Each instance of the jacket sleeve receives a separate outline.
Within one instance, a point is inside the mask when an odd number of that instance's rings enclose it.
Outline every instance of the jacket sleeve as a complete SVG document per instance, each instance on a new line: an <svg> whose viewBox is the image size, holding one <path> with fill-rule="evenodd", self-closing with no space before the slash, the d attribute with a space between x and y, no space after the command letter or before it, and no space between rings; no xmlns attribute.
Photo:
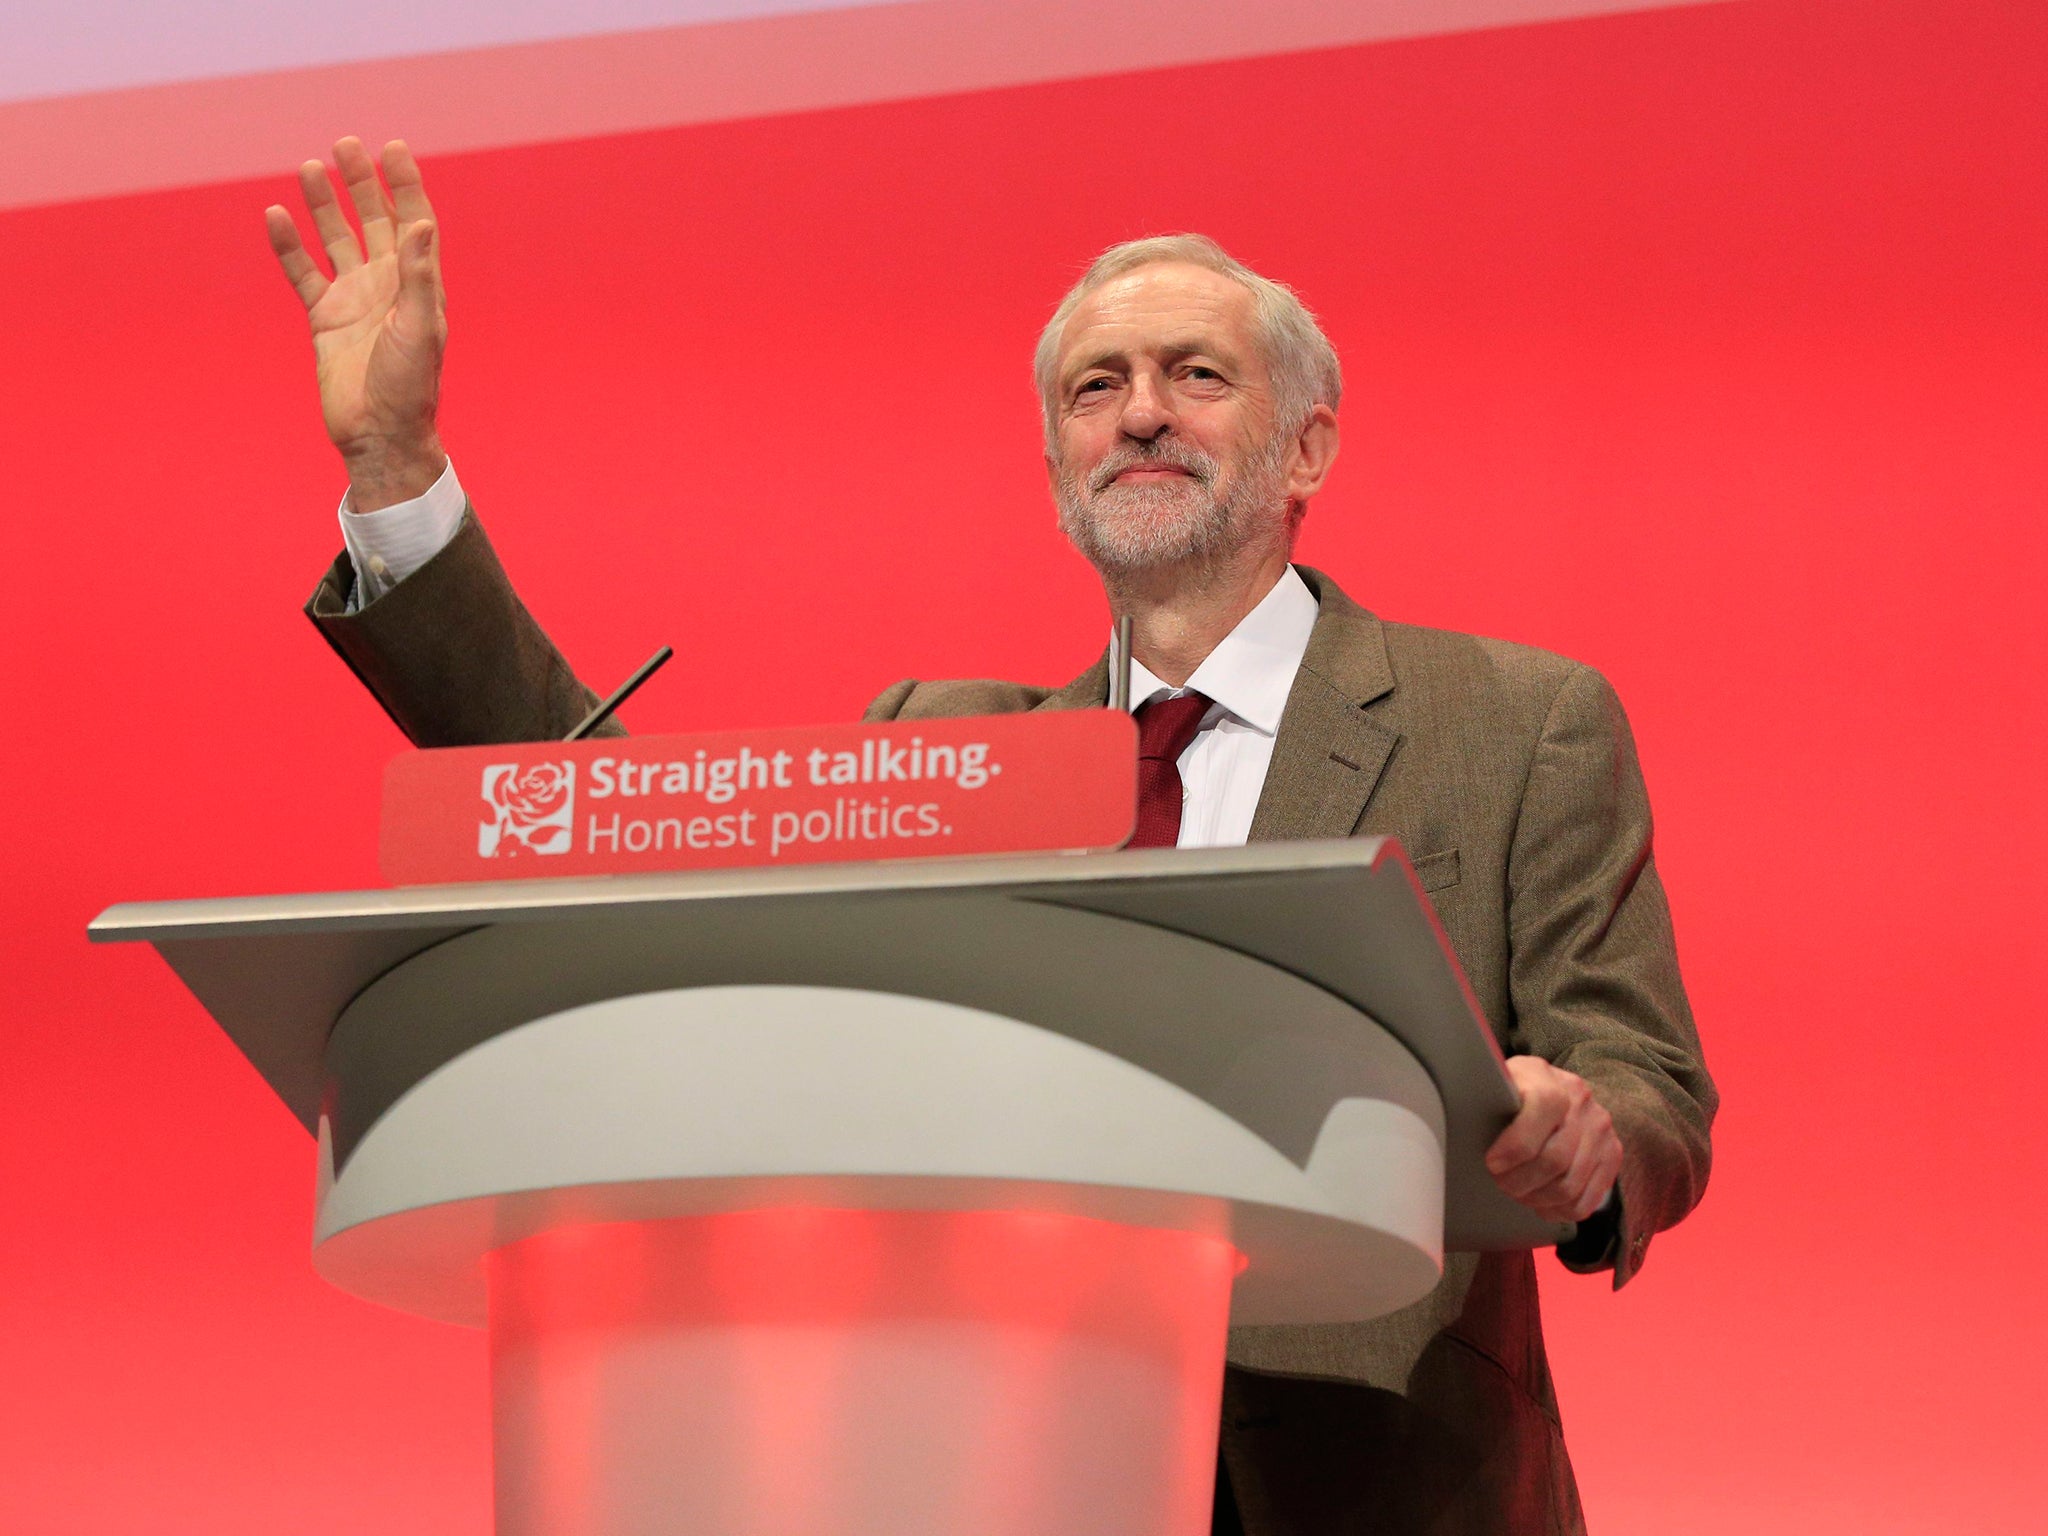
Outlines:
<svg viewBox="0 0 2048 1536"><path fill-rule="evenodd" d="M1668 905L1654 864L1651 815L1631 733L1615 692L1595 671L1576 667L1554 697L1531 762L1509 853L1509 980L1514 1011L1510 1045L1584 1077L1613 1119L1625 1152L1620 1184L1621 1224L1613 1259L1616 1287L1626 1283L1643 1261L1651 1234L1674 1224L1698 1203L1711 1164L1709 1132L1717 1103L1680 976Z"/></svg>
<svg viewBox="0 0 2048 1536"><path fill-rule="evenodd" d="M576 726L596 703L515 592L473 511L467 509L455 537L420 569L358 612L347 611L356 576L345 552L338 557L305 606L308 617L406 735L420 747L560 739ZM597 734L623 734L623 728L609 720Z"/></svg>

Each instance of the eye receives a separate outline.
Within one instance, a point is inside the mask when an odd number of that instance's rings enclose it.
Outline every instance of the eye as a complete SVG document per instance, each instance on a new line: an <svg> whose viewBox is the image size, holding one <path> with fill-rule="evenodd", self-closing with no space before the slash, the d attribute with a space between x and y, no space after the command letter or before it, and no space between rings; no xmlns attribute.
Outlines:
<svg viewBox="0 0 2048 1536"><path fill-rule="evenodd" d="M1079 385L1076 391L1077 395L1083 395L1093 392L1098 392L1109 387L1112 382L1106 377L1096 377L1085 381Z"/></svg>

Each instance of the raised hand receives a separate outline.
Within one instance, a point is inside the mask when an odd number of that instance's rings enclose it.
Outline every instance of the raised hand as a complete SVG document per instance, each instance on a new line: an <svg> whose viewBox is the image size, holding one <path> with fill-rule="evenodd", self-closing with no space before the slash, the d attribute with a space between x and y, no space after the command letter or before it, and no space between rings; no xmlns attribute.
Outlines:
<svg viewBox="0 0 2048 1536"><path fill-rule="evenodd" d="M383 176L360 140L349 136L334 145L335 163L361 225L361 237L351 228L324 163L311 159L300 168L299 179L307 214L332 267L331 278L306 248L291 214L281 205L265 210L270 247L309 315L325 427L349 471L352 509L365 513L424 493L447 465L434 425L447 330L436 226L417 162L403 141L392 141L381 154Z"/></svg>

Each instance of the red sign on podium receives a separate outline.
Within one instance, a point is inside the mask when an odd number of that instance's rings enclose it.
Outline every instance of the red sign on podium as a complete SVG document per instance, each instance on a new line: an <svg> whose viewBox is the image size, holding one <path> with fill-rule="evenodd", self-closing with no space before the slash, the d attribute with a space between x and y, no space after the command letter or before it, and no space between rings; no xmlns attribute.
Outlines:
<svg viewBox="0 0 2048 1536"><path fill-rule="evenodd" d="M382 870L393 883L414 884L988 853L1111 848L1128 840L1134 825L1136 731L1121 711L1082 710L920 721L423 750L396 757L386 773L380 848Z"/></svg>

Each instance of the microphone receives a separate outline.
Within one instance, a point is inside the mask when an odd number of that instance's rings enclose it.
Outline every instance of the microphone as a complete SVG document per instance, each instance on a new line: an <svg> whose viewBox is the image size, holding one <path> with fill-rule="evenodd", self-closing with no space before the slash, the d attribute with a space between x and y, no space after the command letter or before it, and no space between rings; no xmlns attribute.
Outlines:
<svg viewBox="0 0 2048 1536"><path fill-rule="evenodd" d="M671 646L664 645L611 695L596 706L563 740L569 742L585 739L610 717L654 672L671 659L674 653Z"/></svg>
<svg viewBox="0 0 2048 1536"><path fill-rule="evenodd" d="M1107 706L1110 710L1128 712L1132 675L1132 619L1128 613L1116 617L1109 659L1110 669Z"/></svg>

